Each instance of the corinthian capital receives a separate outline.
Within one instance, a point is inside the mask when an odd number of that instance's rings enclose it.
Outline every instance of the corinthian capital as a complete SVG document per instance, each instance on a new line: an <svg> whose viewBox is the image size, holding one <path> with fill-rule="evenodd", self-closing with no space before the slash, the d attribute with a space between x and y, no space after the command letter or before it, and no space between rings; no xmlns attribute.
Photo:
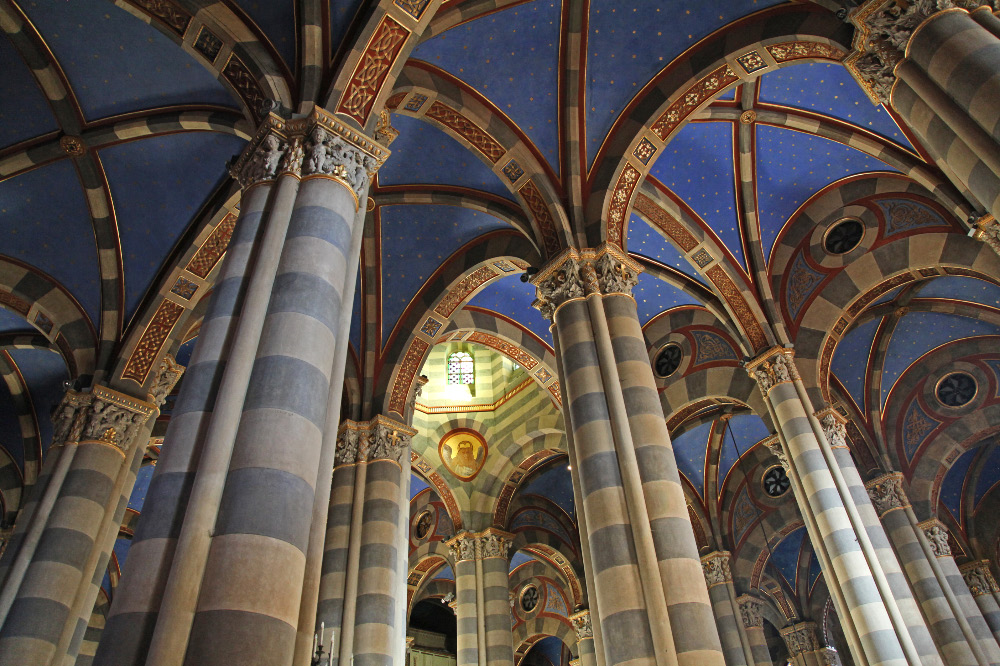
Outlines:
<svg viewBox="0 0 1000 666"><path fill-rule="evenodd" d="M578 641L593 638L593 631L590 609L585 609L575 613L569 618L577 634Z"/></svg>
<svg viewBox="0 0 1000 666"><path fill-rule="evenodd" d="M730 568L730 553L723 551L717 551L701 557L701 562L708 587L732 581L732 576Z"/></svg>
<svg viewBox="0 0 1000 666"><path fill-rule="evenodd" d="M777 435L773 435L763 440L763 443L768 449L778 460L780 464L787 472L790 468L789 462L779 439Z"/></svg>
<svg viewBox="0 0 1000 666"><path fill-rule="evenodd" d="M918 527L922 529L930 544L932 552L936 558L950 557L952 553L949 545L947 528L935 518L919 523Z"/></svg>
<svg viewBox="0 0 1000 666"><path fill-rule="evenodd" d="M68 391L53 416L54 428L52 444L57 445L87 441L100 441L113 445L122 451L126 451L140 428L156 410L156 405L132 397L104 386L96 386L89 393Z"/></svg>
<svg viewBox="0 0 1000 666"><path fill-rule="evenodd" d="M959 569L973 597L977 597L987 594L996 594L1000 589L990 570L988 560L972 561L958 568Z"/></svg>
<svg viewBox="0 0 1000 666"><path fill-rule="evenodd" d="M908 43L915 30L931 16L948 9L961 8L971 10L985 5L997 9L995 0L912 0L906 3L895 0L868 0L859 8L851 12L850 21L856 27L852 52L845 60L845 65L859 81L873 102L888 105L891 88L895 78L893 69L903 58Z"/></svg>
<svg viewBox="0 0 1000 666"><path fill-rule="evenodd" d="M354 464L358 462L358 456L360 441L363 435L360 425L353 421L344 420L341 424L338 433L335 456L335 466L348 465Z"/></svg>
<svg viewBox="0 0 1000 666"><path fill-rule="evenodd" d="M457 563L463 561L475 561L477 553L476 538L474 534L468 532L464 532L457 535L450 540L446 542L450 550L453 560Z"/></svg>
<svg viewBox="0 0 1000 666"><path fill-rule="evenodd" d="M263 122L254 138L235 162L230 165L230 173L244 189L260 182L274 180L280 172L289 143L289 138L285 131L285 121L271 113Z"/></svg>
<svg viewBox="0 0 1000 666"><path fill-rule="evenodd" d="M586 248L579 251L571 249L562 253L532 279L536 287L538 300L533 304L546 318L551 319L554 309L568 300L594 294L630 293L636 284L642 267L626 255L615 245L603 244L597 248Z"/></svg>
<svg viewBox="0 0 1000 666"><path fill-rule="evenodd" d="M792 359L792 350L779 347L775 347L748 363L746 369L752 378L756 380L762 393L766 397L768 391L775 385L792 381L799 378Z"/></svg>
<svg viewBox="0 0 1000 666"><path fill-rule="evenodd" d="M500 558L507 559L512 540L512 535L493 528L490 528L477 535L477 548L479 559L494 558Z"/></svg>
<svg viewBox="0 0 1000 666"><path fill-rule="evenodd" d="M741 595L737 600L739 607L742 621L745 627L750 628L763 626L763 616L761 610L761 602L752 596L746 595Z"/></svg>
<svg viewBox="0 0 1000 666"><path fill-rule="evenodd" d="M370 442L367 453L367 460L391 460L401 464L405 460L409 460L409 453L412 436L416 434L415 430L401 423L380 415L370 422L369 434Z"/></svg>
<svg viewBox="0 0 1000 666"><path fill-rule="evenodd" d="M846 420L832 408L827 408L816 413L815 415L819 420L825 436L831 447L836 448L848 448L848 439L846 427Z"/></svg>
<svg viewBox="0 0 1000 666"><path fill-rule="evenodd" d="M973 233L973 237L984 241L996 252L1000 255L1000 222L992 215L988 214L978 219L975 223L975 227Z"/></svg>
<svg viewBox="0 0 1000 666"><path fill-rule="evenodd" d="M816 633L816 624L813 622L803 622L779 630L781 635L784 640L789 651L789 656L793 658L803 653L819 651L820 647Z"/></svg>
<svg viewBox="0 0 1000 666"><path fill-rule="evenodd" d="M910 506L902 484L902 474L896 473L890 473L868 481L865 485L877 513L880 518L893 509L905 508Z"/></svg>
<svg viewBox="0 0 1000 666"><path fill-rule="evenodd" d="M149 396L151 400L158 408L162 406L169 395L179 380L185 369L185 367L177 363L173 356L166 354L162 360L152 385L149 391Z"/></svg>

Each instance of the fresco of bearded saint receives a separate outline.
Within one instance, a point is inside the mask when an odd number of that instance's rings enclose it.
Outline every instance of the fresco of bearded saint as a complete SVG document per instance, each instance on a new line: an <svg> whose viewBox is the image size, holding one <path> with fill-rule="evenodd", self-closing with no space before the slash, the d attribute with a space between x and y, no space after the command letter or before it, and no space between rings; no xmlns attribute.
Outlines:
<svg viewBox="0 0 1000 666"><path fill-rule="evenodd" d="M474 476L479 470L484 459L485 451L481 443L470 439L463 438L458 441L457 446L453 441L444 443L441 452L443 461L450 471L460 478L466 478Z"/></svg>

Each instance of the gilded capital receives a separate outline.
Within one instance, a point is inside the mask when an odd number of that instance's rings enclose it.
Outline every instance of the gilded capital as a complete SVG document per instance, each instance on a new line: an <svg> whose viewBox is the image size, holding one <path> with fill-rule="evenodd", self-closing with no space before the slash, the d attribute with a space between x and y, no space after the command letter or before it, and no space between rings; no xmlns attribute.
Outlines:
<svg viewBox="0 0 1000 666"><path fill-rule="evenodd" d="M476 536L469 532L462 532L446 542L450 550L452 557L456 564L462 561L476 561Z"/></svg>
<svg viewBox="0 0 1000 666"><path fill-rule="evenodd" d="M149 391L149 399L157 408L162 407L166 399L174 388L185 370L185 367L177 363L174 357L168 354L163 357L161 362Z"/></svg>
<svg viewBox="0 0 1000 666"><path fill-rule="evenodd" d="M976 238L985 242L996 252L1000 255L1000 222L992 215L988 214L979 218L974 224L974 228L971 235Z"/></svg>
<svg viewBox="0 0 1000 666"><path fill-rule="evenodd" d="M931 17L945 10L958 8L972 10L984 5L996 9L996 2L992 0L912 0L906 3L895 0L869 0L849 14L849 20L855 27L853 50L843 62L874 103L889 105L892 86L896 79L893 69L906 57L908 43L916 29Z"/></svg>
<svg viewBox="0 0 1000 666"><path fill-rule="evenodd" d="M936 558L949 557L952 555L948 539L949 535L946 527L939 521L935 517L926 521L919 523L918 526L924 533L930 544L931 550Z"/></svg>
<svg viewBox="0 0 1000 666"><path fill-rule="evenodd" d="M995 594L1000 592L1000 588L997 583L990 570L988 559L968 563L958 567L973 597L977 597L987 594Z"/></svg>
<svg viewBox="0 0 1000 666"><path fill-rule="evenodd" d="M337 450L335 454L335 466L384 460L389 460L402 465L404 461L408 461L412 437L417 431L393 419L380 415L367 422L343 421L338 432Z"/></svg>
<svg viewBox="0 0 1000 666"><path fill-rule="evenodd" d="M777 435L773 435L763 440L763 443L774 456L778 459L779 463L786 471L786 472L790 470L790 465L779 438Z"/></svg>
<svg viewBox="0 0 1000 666"><path fill-rule="evenodd" d="M849 448L846 426L847 420L832 408L827 408L816 413L815 416L820 422L824 435L832 448Z"/></svg>
<svg viewBox="0 0 1000 666"><path fill-rule="evenodd" d="M513 535L494 528L489 528L479 533L464 532L460 533L447 542L453 558L456 563L461 561L494 558L508 558L509 550L513 539Z"/></svg>
<svg viewBox="0 0 1000 666"><path fill-rule="evenodd" d="M775 385L790 382L798 378L798 373L794 366L792 350L780 347L775 347L760 355L746 365L746 369L752 378L756 380L762 393L766 397L768 391Z"/></svg>
<svg viewBox="0 0 1000 666"><path fill-rule="evenodd" d="M584 609L573 614L569 618L575 630L579 641L593 638L593 632L591 614L589 609Z"/></svg>
<svg viewBox="0 0 1000 666"><path fill-rule="evenodd" d="M743 625L747 628L757 627L762 629L763 625L763 616L761 610L761 602L757 599L749 595L741 595L737 600Z"/></svg>
<svg viewBox="0 0 1000 666"><path fill-rule="evenodd" d="M641 272L641 266L614 245L606 243L596 248L586 248L582 250L568 249L555 258L533 278L532 283L536 286L537 300L533 304L547 319L551 319L556 308L567 301L593 294L612 294L617 293L630 294Z"/></svg>
<svg viewBox="0 0 1000 666"><path fill-rule="evenodd" d="M903 476L899 473L889 473L875 478L867 482L865 486L880 519L887 513L895 509L904 509L910 506L903 487Z"/></svg>
<svg viewBox="0 0 1000 666"><path fill-rule="evenodd" d="M716 551L701 557L701 561L707 585L710 588L716 585L728 583L732 581L732 576L730 568L730 553L725 551Z"/></svg>
<svg viewBox="0 0 1000 666"><path fill-rule="evenodd" d="M140 429L157 409L156 405L100 385L87 392L67 391L53 417L54 427L52 445L58 445L92 441L103 442L125 452Z"/></svg>
<svg viewBox="0 0 1000 666"><path fill-rule="evenodd" d="M790 657L795 657L804 653L820 651L820 647L816 632L816 624L813 622L803 622L781 629L780 633L788 649Z"/></svg>

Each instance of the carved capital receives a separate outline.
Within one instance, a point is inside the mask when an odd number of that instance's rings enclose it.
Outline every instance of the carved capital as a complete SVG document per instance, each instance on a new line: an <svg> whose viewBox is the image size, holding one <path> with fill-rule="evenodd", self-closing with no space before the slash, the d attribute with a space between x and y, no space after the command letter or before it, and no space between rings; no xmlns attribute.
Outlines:
<svg viewBox="0 0 1000 666"><path fill-rule="evenodd" d="M384 416L380 415L370 421L360 423L348 420L343 422L339 428L337 451L335 455L335 466L383 460L390 460L402 465L403 461L408 461L412 436L416 434L416 430Z"/></svg>
<svg viewBox="0 0 1000 666"><path fill-rule="evenodd" d="M184 372L185 367L177 363L174 357L167 353L162 360L149 392L149 399L158 408L162 406Z"/></svg>
<svg viewBox="0 0 1000 666"><path fill-rule="evenodd" d="M781 629L780 633L789 651L789 656L793 658L803 653L820 651L820 647L816 632L816 624L813 622L803 622Z"/></svg>
<svg viewBox="0 0 1000 666"><path fill-rule="evenodd" d="M1000 222L992 215L988 214L976 220L972 234L972 236L985 242L996 252L1000 255Z"/></svg>
<svg viewBox="0 0 1000 666"><path fill-rule="evenodd" d="M820 653L821 660L824 666L842 666L843 663L838 652L833 648L828 646L823 648Z"/></svg>
<svg viewBox="0 0 1000 666"><path fill-rule="evenodd" d="M584 609L573 614L569 618L577 634L578 641L593 638L593 632L591 614L589 609Z"/></svg>
<svg viewBox="0 0 1000 666"><path fill-rule="evenodd" d="M537 293L537 300L533 304L547 319L551 319L555 309L568 300L594 294L630 293L636 284L642 267L626 255L616 246L606 243L596 248L586 248L579 251L570 249L563 252L533 278Z"/></svg>
<svg viewBox="0 0 1000 666"><path fill-rule="evenodd" d="M769 390L774 386L778 384L790 382L798 378L798 373L794 366L792 350L779 347L775 347L762 354L746 365L746 369L752 378L756 380L762 393L766 397Z"/></svg>
<svg viewBox="0 0 1000 666"><path fill-rule="evenodd" d="M447 542L456 563L461 561L492 558L508 558L509 551L514 535L492 528L488 529L478 533L463 532L457 535Z"/></svg>
<svg viewBox="0 0 1000 666"><path fill-rule="evenodd" d="M890 511L896 509L905 508L910 506L902 484L903 478L902 474L896 473L883 475L869 481L865 485L876 511L880 518Z"/></svg>
<svg viewBox="0 0 1000 666"><path fill-rule="evenodd" d="M371 177L391 154L384 145L343 124L333 115L317 106L305 117L286 120L272 113L264 119L254 139L230 168L231 174L246 188L259 182L272 180L283 173L297 176L324 175L338 179L350 188L359 202L366 196Z"/></svg>
<svg viewBox="0 0 1000 666"><path fill-rule="evenodd" d="M752 628L754 627L763 628L763 616L761 610L761 602L755 598L749 595L741 595L737 600L743 625L747 628Z"/></svg>
<svg viewBox="0 0 1000 666"><path fill-rule="evenodd" d="M843 62L862 86L873 102L888 105L892 86L895 81L894 68L904 58L909 40L917 28L933 15L945 10L959 8L971 10L985 5L997 10L996 0L911 0L907 3L896 0L868 0L859 8L852 11L848 19L856 27L852 52Z"/></svg>
<svg viewBox="0 0 1000 666"><path fill-rule="evenodd" d="M730 561L731 557L729 552L721 551L717 551L701 557L701 562L708 587L727 583L732 581L732 576L730 568Z"/></svg>
<svg viewBox="0 0 1000 666"><path fill-rule="evenodd" d="M939 521L935 517L926 521L919 523L918 526L923 531L929 542L933 553L936 558L949 557L952 555L948 539L949 534L946 527Z"/></svg>
<svg viewBox="0 0 1000 666"><path fill-rule="evenodd" d="M468 532L464 532L457 535L450 540L446 542L450 550L452 557L456 564L462 561L476 561L476 536Z"/></svg>
<svg viewBox="0 0 1000 666"><path fill-rule="evenodd" d="M962 565L959 569L973 597L977 597L987 594L995 594L1000 592L1000 589L990 570L988 560L975 561Z"/></svg>
<svg viewBox="0 0 1000 666"><path fill-rule="evenodd" d="M139 429L157 409L154 404L137 399L104 386L97 386L89 393L68 391L53 416L54 430L52 444L57 445L87 441L100 441L114 446L124 452L134 440Z"/></svg>
<svg viewBox="0 0 1000 666"><path fill-rule="evenodd" d="M832 408L827 408L816 413L815 416L819 420L825 436L827 440L832 448L849 448L846 426L847 420Z"/></svg>
<svg viewBox="0 0 1000 666"><path fill-rule="evenodd" d="M789 462L779 439L777 435L773 435L763 440L763 443L774 456L778 459L779 463L786 471L786 472L790 470Z"/></svg>

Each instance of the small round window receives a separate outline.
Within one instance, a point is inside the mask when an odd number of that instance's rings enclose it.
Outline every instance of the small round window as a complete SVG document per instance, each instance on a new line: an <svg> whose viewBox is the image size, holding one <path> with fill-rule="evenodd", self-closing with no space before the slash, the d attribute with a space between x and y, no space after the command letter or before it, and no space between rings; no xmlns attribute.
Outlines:
<svg viewBox="0 0 1000 666"><path fill-rule="evenodd" d="M764 474L762 480L763 489L767 495L773 498L777 498L786 494L790 487L790 481L785 471L782 466L777 465L768 469Z"/></svg>
<svg viewBox="0 0 1000 666"><path fill-rule="evenodd" d="M415 525L415 535L417 539L422 539L426 537L432 529L433 517L431 511L427 510L420 514Z"/></svg>
<svg viewBox="0 0 1000 666"><path fill-rule="evenodd" d="M539 598L539 592L536 586L532 585L527 585L522 590L520 594L520 605L522 610L526 613L530 613L538 606Z"/></svg>
<svg viewBox="0 0 1000 666"><path fill-rule="evenodd" d="M975 379L969 374L962 372L954 372L941 379L937 386L936 393L939 400L945 405L951 407L961 407L972 401L977 392L977 385Z"/></svg>
<svg viewBox="0 0 1000 666"><path fill-rule="evenodd" d="M855 218L844 218L833 225L828 231L824 240L824 246L827 252L837 255L845 254L857 248L864 236L865 228L862 222Z"/></svg>
<svg viewBox="0 0 1000 666"><path fill-rule="evenodd" d="M659 351L654 362L654 369L657 375L663 378L671 376L679 367L682 359L682 351L679 345L675 343L669 343Z"/></svg>

